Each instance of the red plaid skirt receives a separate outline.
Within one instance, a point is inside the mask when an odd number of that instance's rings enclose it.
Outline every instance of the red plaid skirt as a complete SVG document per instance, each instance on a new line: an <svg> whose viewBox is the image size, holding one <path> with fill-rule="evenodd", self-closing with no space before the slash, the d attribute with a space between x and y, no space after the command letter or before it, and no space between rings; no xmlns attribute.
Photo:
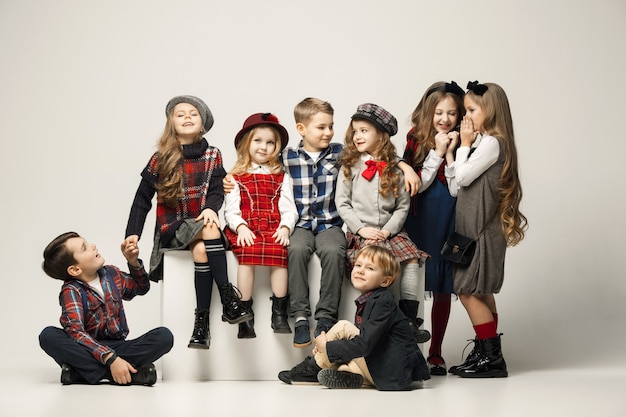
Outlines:
<svg viewBox="0 0 626 417"><path fill-rule="evenodd" d="M401 232L387 240L374 243L375 245L383 247L389 250L401 262L413 259L417 259L420 266L431 256L418 248L409 237L406 231L402 230ZM347 244L346 257L348 270L352 270L358 251L362 248L366 246L365 239L358 235L348 232L347 235Z"/></svg>

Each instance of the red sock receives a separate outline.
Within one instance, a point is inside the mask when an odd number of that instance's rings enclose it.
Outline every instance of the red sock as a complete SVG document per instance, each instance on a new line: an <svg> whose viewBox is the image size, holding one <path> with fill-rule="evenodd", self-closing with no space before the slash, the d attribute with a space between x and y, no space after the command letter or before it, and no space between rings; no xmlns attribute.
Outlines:
<svg viewBox="0 0 626 417"><path fill-rule="evenodd" d="M441 356L441 348L443 340L449 319L450 313L451 299L450 294L435 294L431 311L432 331L429 352L429 357L432 355L436 355ZM429 361L432 363L443 363L440 358L434 357Z"/></svg>
<svg viewBox="0 0 626 417"><path fill-rule="evenodd" d="M491 321L480 325L473 326L476 333L478 339L481 340L489 339L497 337L497 329L495 321Z"/></svg>

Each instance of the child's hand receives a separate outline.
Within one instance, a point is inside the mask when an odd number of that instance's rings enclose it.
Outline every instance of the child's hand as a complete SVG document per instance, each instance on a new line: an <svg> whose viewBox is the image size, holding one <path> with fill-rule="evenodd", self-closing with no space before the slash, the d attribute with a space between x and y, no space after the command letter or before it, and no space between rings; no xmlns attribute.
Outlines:
<svg viewBox="0 0 626 417"><path fill-rule="evenodd" d="M256 238L255 234L243 223L238 226L236 231L238 236L237 237L237 244L242 247L249 246L253 245Z"/></svg>
<svg viewBox="0 0 626 417"><path fill-rule="evenodd" d="M419 176L411 166L403 161L398 162L398 166L402 171L404 175L405 191L410 192L410 195L413 196L417 194L422 184Z"/></svg>
<svg viewBox="0 0 626 417"><path fill-rule="evenodd" d="M320 353L326 353L327 336L325 331L322 331L315 339L315 347L313 350L313 354Z"/></svg>
<svg viewBox="0 0 626 417"><path fill-rule="evenodd" d="M449 134L444 132L440 132L435 135L435 151L437 155L441 158L444 156L449 146L450 141Z"/></svg>
<svg viewBox="0 0 626 417"><path fill-rule="evenodd" d="M274 239L275 237L275 243L277 243L281 245L282 246L288 246L289 244L290 229L285 226L280 226L272 236Z"/></svg>
<svg viewBox="0 0 626 417"><path fill-rule="evenodd" d="M476 139L479 132L474 131L474 125L472 119L465 115L461 123L460 131L461 141L461 145L464 146L470 147Z"/></svg>
<svg viewBox="0 0 626 417"><path fill-rule="evenodd" d="M453 154L456 147L459 142L459 138L460 138L459 132L455 131L452 131L447 134L449 141L448 148L447 146L446 153L450 153Z"/></svg>
<svg viewBox="0 0 626 417"><path fill-rule="evenodd" d="M358 230L358 234L362 237L367 240L378 241L385 240L387 237L384 230L379 229L372 227L367 227L367 226Z"/></svg>
<svg viewBox="0 0 626 417"><path fill-rule="evenodd" d="M118 384L122 385L131 384L131 373L136 373L137 371L132 365L122 358L118 356L113 362L110 366L110 371L114 381Z"/></svg>
<svg viewBox="0 0 626 417"><path fill-rule="evenodd" d="M234 188L233 179L232 175L228 174L224 177L223 182L223 190L224 194L229 194Z"/></svg>
<svg viewBox="0 0 626 417"><path fill-rule="evenodd" d="M207 209L209 208L203 210L199 216L194 220L199 221L203 221L204 225L208 225L211 227L216 226L214 227L220 228L219 218L216 212L211 209Z"/></svg>
<svg viewBox="0 0 626 417"><path fill-rule="evenodd" d="M138 235L131 235L126 238L121 244L121 250L124 256L130 265L137 267L141 266L138 260L139 253L138 244Z"/></svg>

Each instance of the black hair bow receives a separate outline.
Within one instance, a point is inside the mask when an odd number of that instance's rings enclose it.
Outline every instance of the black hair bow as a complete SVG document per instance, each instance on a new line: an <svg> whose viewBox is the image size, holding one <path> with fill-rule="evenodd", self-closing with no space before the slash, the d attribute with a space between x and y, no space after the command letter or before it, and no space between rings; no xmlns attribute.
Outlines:
<svg viewBox="0 0 626 417"><path fill-rule="evenodd" d="M488 89L487 85L481 84L477 81L472 81L474 82L468 82L467 87L468 90L479 96L482 96Z"/></svg>
<svg viewBox="0 0 626 417"><path fill-rule="evenodd" d="M449 92L458 96L461 98L463 98L465 94L464 90L454 81L449 82L451 83L446 83L442 86L435 87L428 91L426 95L428 97L433 93L437 91Z"/></svg>

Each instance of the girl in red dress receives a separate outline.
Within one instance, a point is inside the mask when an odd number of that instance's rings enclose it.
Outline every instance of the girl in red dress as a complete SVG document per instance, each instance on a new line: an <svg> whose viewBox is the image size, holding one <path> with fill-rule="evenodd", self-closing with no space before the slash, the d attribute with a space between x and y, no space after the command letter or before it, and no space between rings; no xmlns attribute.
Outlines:
<svg viewBox="0 0 626 417"><path fill-rule="evenodd" d="M225 210L224 214L227 226L225 233L238 260L237 285L242 295L241 299L248 310L252 311L255 266L269 266L272 292L272 307L271 326L275 333L291 333L287 318L288 297L287 246L297 218L297 212L293 195L293 184L290 176L284 172L280 156L288 141L288 133L272 113L256 113L247 118L235 139L238 160L231 172L235 185L234 189L225 196ZM254 320L239 323L238 338L255 338Z"/></svg>

